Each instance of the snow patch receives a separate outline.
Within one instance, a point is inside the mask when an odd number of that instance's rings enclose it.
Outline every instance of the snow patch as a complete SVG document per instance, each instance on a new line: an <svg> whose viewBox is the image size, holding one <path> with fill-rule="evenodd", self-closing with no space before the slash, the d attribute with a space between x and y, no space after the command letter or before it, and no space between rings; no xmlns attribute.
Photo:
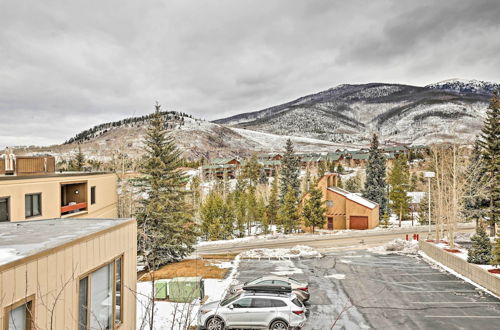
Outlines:
<svg viewBox="0 0 500 330"><path fill-rule="evenodd" d="M326 275L325 278L330 278L341 279L345 279L346 275L344 274L329 274L331 275Z"/></svg>
<svg viewBox="0 0 500 330"><path fill-rule="evenodd" d="M387 243L382 246L377 247L368 249L369 251L381 254L388 254L392 253L405 254L416 254L419 250L418 241L408 241L400 239L396 239Z"/></svg>
<svg viewBox="0 0 500 330"><path fill-rule="evenodd" d="M321 254L316 250L308 246L298 245L291 248L281 248L271 249L265 248L259 249L255 249L243 252L240 254L242 258L257 259L266 258L281 259L304 258L316 258L321 257Z"/></svg>

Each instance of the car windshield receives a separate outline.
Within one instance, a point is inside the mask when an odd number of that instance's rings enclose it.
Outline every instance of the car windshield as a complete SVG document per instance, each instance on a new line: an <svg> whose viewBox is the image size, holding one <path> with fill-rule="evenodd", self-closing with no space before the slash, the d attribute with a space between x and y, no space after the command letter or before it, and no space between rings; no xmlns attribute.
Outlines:
<svg viewBox="0 0 500 330"><path fill-rule="evenodd" d="M225 306L231 303L240 297L240 294L235 295L231 296L224 300L220 303L221 306Z"/></svg>
<svg viewBox="0 0 500 330"><path fill-rule="evenodd" d="M263 278L261 277L257 278L256 278L250 281L245 282L244 285L247 285L252 284L257 281Z"/></svg>

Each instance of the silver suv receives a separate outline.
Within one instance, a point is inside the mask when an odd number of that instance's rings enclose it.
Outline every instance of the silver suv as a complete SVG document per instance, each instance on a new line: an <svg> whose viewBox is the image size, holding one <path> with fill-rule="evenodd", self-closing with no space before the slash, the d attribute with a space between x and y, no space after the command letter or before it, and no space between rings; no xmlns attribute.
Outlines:
<svg viewBox="0 0 500 330"><path fill-rule="evenodd" d="M222 301L211 302L201 306L198 316L198 325L209 330L221 330L229 328L262 329L282 330L293 329L300 329L304 324L306 320L306 309L302 303L294 293L264 293L244 291L236 295Z"/></svg>

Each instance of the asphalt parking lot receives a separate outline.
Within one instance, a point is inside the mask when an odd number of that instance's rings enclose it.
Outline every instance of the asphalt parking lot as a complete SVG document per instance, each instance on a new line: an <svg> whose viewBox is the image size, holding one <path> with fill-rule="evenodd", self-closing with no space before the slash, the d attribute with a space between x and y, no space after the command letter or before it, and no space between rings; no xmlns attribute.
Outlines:
<svg viewBox="0 0 500 330"><path fill-rule="evenodd" d="M309 282L311 297L308 307L310 311L309 319L304 329L355 329L500 329L500 300L477 289L472 285L446 272L434 268L419 257L400 255L382 255L362 250L329 253L318 259L284 260L241 260L237 279L244 282L266 274L284 275Z"/></svg>

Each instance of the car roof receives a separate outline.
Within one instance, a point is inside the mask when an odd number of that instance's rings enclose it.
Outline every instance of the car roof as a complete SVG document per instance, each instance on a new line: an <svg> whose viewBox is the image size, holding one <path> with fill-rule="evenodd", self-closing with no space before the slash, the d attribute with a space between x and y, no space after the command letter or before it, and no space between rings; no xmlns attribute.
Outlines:
<svg viewBox="0 0 500 330"><path fill-rule="evenodd" d="M283 298L292 299L297 297L294 293L269 293L251 292L243 292L240 297L256 297L275 298Z"/></svg>
<svg viewBox="0 0 500 330"><path fill-rule="evenodd" d="M259 280L278 280L287 281L291 281L299 283L305 283L304 281L300 281L296 279L284 276L272 275L265 275L267 276L262 276L262 277L251 280L250 282L253 282Z"/></svg>

